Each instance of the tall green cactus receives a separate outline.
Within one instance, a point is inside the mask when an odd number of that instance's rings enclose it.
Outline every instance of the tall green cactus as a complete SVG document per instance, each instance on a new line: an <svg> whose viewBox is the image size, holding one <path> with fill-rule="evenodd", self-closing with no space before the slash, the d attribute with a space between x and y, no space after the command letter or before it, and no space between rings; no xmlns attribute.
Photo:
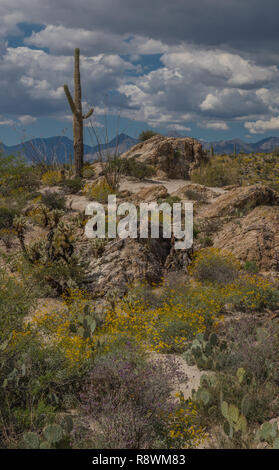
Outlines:
<svg viewBox="0 0 279 470"><path fill-rule="evenodd" d="M92 107L86 115L82 115L82 96L80 76L80 51L77 47L74 52L74 101L68 87L65 83L64 90L71 110L73 115L73 128L74 146L74 150L75 172L76 176L82 176L84 148L83 143L83 120L89 118L93 113L94 109Z"/></svg>

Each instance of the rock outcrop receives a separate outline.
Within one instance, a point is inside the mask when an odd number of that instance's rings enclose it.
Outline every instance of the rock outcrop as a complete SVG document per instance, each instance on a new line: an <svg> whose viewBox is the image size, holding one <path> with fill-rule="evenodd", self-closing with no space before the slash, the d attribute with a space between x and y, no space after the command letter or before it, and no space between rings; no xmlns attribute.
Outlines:
<svg viewBox="0 0 279 470"><path fill-rule="evenodd" d="M117 295L121 297L126 293L130 285L137 281L140 282L146 281L150 284L160 282L166 273L178 271L187 275L187 268L190 263L190 256L191 250L175 250L173 246L175 240L160 238L156 239L120 239L109 242L105 247L103 252L100 257L96 258L90 256L89 249L86 255L87 260L91 258L88 269L88 273L86 283L94 298L99 298L106 297L113 292L117 291Z"/></svg>
<svg viewBox="0 0 279 470"><path fill-rule="evenodd" d="M278 204L278 197L276 192L266 186L260 184L244 187L240 187L227 192L217 198L203 214L203 217L213 218L231 216L235 216L247 213L256 207L262 205L267 205Z"/></svg>
<svg viewBox="0 0 279 470"><path fill-rule="evenodd" d="M144 188L137 193L135 199L139 201L146 202L156 202L158 198L162 198L163 199L169 196L167 189L162 185L155 185L150 187Z"/></svg>
<svg viewBox="0 0 279 470"><path fill-rule="evenodd" d="M175 179L189 179L192 171L208 160L207 153L202 148L202 144L193 138L174 138L157 135L149 139L134 146L127 152L122 155L122 158L134 158L139 161L152 166L156 169L157 176Z"/></svg>
<svg viewBox="0 0 279 470"><path fill-rule="evenodd" d="M271 272L279 274L279 206L258 206L252 210L249 214L242 218L237 220L237 223L232 221L226 224L214 237L214 247L232 252L238 259L244 262L249 261L255 261L260 270L266 272Z"/></svg>
<svg viewBox="0 0 279 470"><path fill-rule="evenodd" d="M192 183L190 183L180 188L176 191L172 193L171 192L171 196L177 196L182 200L194 200L190 197L192 192L192 196L196 193L198 198L199 197L205 200L210 200L219 196L220 196L220 192L217 190L213 190L203 185Z"/></svg>

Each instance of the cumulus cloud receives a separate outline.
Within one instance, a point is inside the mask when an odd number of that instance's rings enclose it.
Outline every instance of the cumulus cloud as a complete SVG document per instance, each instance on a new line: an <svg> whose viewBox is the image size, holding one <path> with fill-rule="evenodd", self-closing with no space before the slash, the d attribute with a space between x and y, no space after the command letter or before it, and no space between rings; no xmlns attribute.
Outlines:
<svg viewBox="0 0 279 470"><path fill-rule="evenodd" d="M251 134L261 134L266 132L269 131L279 130L279 116L275 117L273 117L268 120L258 120L254 122L245 122L244 126L245 126L246 130L247 128Z"/></svg>
<svg viewBox="0 0 279 470"><path fill-rule="evenodd" d="M218 121L219 122L215 121L217 122L203 122L199 124L199 127L206 128L206 129L221 130L228 130L229 128L229 127L226 122Z"/></svg>
<svg viewBox="0 0 279 470"><path fill-rule="evenodd" d="M21 124L25 125L29 125L35 123L37 120L37 118L30 115L21 115L23 116L19 116L19 118L18 118Z"/></svg>
<svg viewBox="0 0 279 470"><path fill-rule="evenodd" d="M253 0L253 10L250 2L235 0L187 0L176 0L174 4L166 0L93 0L65 0L44 2L40 0L1 0L0 13L0 47L1 83L0 91L1 112L14 116L19 122L44 115L61 119L69 112L63 89L64 82L73 88L73 47L81 47L81 68L85 108L95 105L95 114L101 113L106 101L110 113L121 112L122 116L146 122L150 125L188 131L192 122L200 123L205 128L215 130L228 130L227 120L244 122L254 130L256 123L271 123L279 113L279 90L278 53L279 31L277 27L278 1L266 0L264 8L261 0ZM6 34L23 35L18 25L23 22L38 23L45 27L24 38L24 47L8 47ZM147 57L156 54L157 65L150 71Z"/></svg>
<svg viewBox="0 0 279 470"><path fill-rule="evenodd" d="M15 124L13 120L7 119L1 119L1 116L0 118L0 126L13 126Z"/></svg>

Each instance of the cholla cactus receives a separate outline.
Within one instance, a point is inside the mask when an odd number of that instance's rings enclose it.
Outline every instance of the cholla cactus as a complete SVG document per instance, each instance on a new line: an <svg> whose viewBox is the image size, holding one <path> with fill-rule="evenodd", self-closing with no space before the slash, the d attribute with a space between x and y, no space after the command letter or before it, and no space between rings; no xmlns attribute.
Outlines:
<svg viewBox="0 0 279 470"><path fill-rule="evenodd" d="M54 233L53 241L53 245L54 253L56 257L62 257L67 262L74 252L75 234L75 227L71 224L60 221Z"/></svg>
<svg viewBox="0 0 279 470"><path fill-rule="evenodd" d="M75 59L74 74L74 90L75 88L74 101L68 87L65 83L64 90L72 112L73 116L73 125L74 147L75 172L76 176L82 176L83 162L83 154L84 150L83 145L83 120L89 118L93 113L94 109L92 107L86 115L82 115L82 96L80 78L80 71L79 60L80 50L76 47L74 54Z"/></svg>
<svg viewBox="0 0 279 470"><path fill-rule="evenodd" d="M22 216L20 216L14 218L13 225L20 243L22 250L25 256L29 259L25 244L25 233L27 222L26 218Z"/></svg>

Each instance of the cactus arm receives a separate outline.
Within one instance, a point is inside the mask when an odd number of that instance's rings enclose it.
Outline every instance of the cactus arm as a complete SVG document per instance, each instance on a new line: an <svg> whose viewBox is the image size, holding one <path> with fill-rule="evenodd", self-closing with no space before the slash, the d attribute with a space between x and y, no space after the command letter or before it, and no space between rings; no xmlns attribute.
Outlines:
<svg viewBox="0 0 279 470"><path fill-rule="evenodd" d="M77 117L78 117L78 113L74 102L72 98L71 94L67 85L65 83L64 87L64 91L68 101L70 107L73 114Z"/></svg>
<svg viewBox="0 0 279 470"><path fill-rule="evenodd" d="M87 114L82 116L82 117L84 120L89 118L93 113L94 112L94 108L91 108L89 112Z"/></svg>

